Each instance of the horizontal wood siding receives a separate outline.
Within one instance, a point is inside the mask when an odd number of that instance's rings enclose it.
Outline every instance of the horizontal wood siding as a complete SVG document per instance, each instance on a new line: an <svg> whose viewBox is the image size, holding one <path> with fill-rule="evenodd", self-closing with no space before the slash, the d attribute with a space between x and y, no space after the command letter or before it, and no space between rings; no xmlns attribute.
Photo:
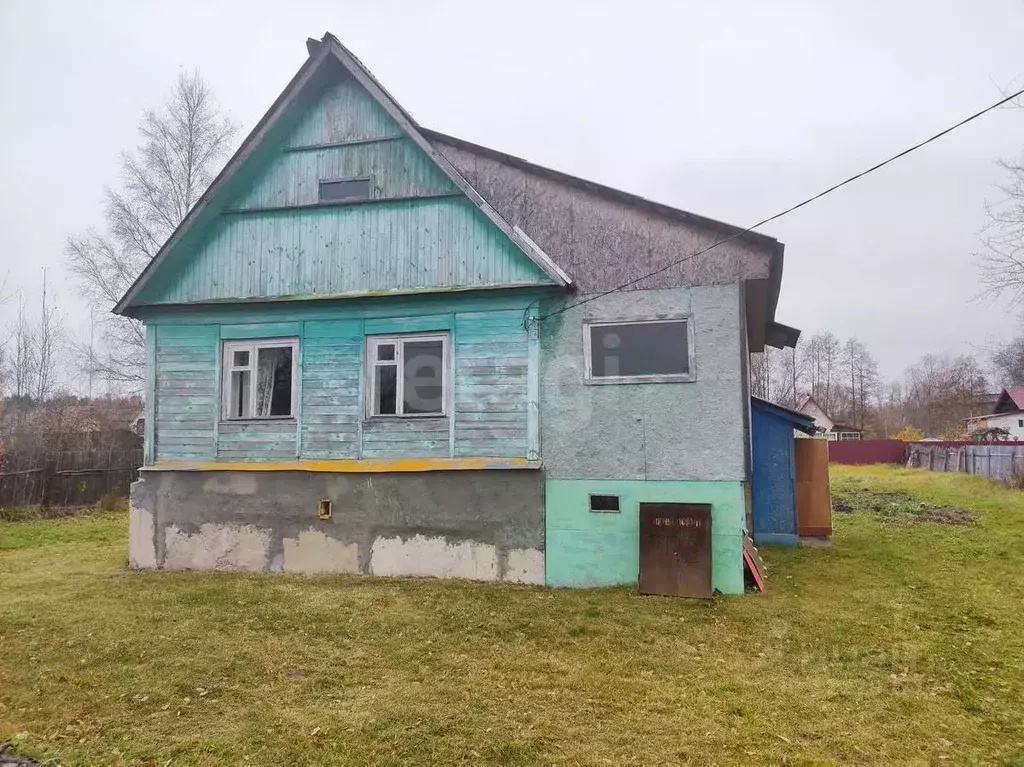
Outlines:
<svg viewBox="0 0 1024 767"><path fill-rule="evenodd" d="M156 460L212 460L215 456L214 422L218 415L218 374L216 369L219 328L213 325L160 325L156 334L155 387L156 394L154 439Z"/></svg>
<svg viewBox="0 0 1024 767"><path fill-rule="evenodd" d="M219 424L217 447L217 459L223 461L262 462L268 461L291 460L296 458L296 422L292 420L273 420L269 421L237 422L223 422Z"/></svg>
<svg viewBox="0 0 1024 767"><path fill-rule="evenodd" d="M447 418L420 417L418 418L381 418L368 420L363 424L362 437L362 458L434 457L449 457L449 427Z"/></svg>
<svg viewBox="0 0 1024 767"><path fill-rule="evenodd" d="M299 152L284 152L279 154L245 195L232 204L233 209L259 208L316 204L319 200L319 181L367 177L371 178L371 198L387 198L445 194L459 191L448 177L409 138Z"/></svg>
<svg viewBox="0 0 1024 767"><path fill-rule="evenodd" d="M167 304L229 299L331 295L415 289L502 285L541 285L551 280L465 198L452 197L369 204L332 206L253 214L225 214L211 227L207 238L179 267L173 278L149 283L138 303Z"/></svg>
<svg viewBox="0 0 1024 767"><path fill-rule="evenodd" d="M304 330L302 356L301 457L307 459L353 459L359 457L359 433L363 410L361 400L361 385L363 346L363 332L361 319L307 323Z"/></svg>
<svg viewBox="0 0 1024 767"><path fill-rule="evenodd" d="M308 460L495 457L527 458L529 345L521 319L533 296L496 292L491 295L389 299L361 302L334 302L332 313L311 304L294 308L290 316L281 316L281 308L264 307L267 323L255 321L261 307L245 306L175 311L176 323L155 322L156 461L220 461L233 463ZM450 379L453 387L449 417L365 418L364 349L367 335L451 331L452 335ZM294 420L219 421L218 347L224 338L260 338L280 335L299 337L298 411ZM210 310L218 320L207 324L185 324L180 320L191 315L211 319ZM394 314L389 317L380 307L392 307Z"/></svg>
<svg viewBox="0 0 1024 767"><path fill-rule="evenodd" d="M454 368L455 457L472 456L525 457L527 453L527 392L528 360L527 335L523 325L524 312L520 310L489 312L456 313Z"/></svg>

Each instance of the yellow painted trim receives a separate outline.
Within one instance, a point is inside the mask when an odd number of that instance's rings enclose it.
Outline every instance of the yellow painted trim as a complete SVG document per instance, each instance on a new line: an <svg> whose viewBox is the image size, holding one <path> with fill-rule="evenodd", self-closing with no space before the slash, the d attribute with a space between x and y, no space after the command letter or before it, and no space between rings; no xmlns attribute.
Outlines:
<svg viewBox="0 0 1024 767"><path fill-rule="evenodd" d="M540 469L542 461L519 458L480 457L476 458L443 458L309 460L274 462L163 461L142 467L143 471L173 470L178 471L285 471L366 473L371 472L417 472L463 470L510 469Z"/></svg>

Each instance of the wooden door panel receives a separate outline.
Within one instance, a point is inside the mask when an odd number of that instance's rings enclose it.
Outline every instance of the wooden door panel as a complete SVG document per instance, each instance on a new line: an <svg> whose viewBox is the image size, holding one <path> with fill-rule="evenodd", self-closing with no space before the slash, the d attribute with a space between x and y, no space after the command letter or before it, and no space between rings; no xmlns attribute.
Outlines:
<svg viewBox="0 0 1024 767"><path fill-rule="evenodd" d="M711 524L711 506L706 504L663 503L640 503L640 564L639 583L641 593L706 598L712 597Z"/></svg>

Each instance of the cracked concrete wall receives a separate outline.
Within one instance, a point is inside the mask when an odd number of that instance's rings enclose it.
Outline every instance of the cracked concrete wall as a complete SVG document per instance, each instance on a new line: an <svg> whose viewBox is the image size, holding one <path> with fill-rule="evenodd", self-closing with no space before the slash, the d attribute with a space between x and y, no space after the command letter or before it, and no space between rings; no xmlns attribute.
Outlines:
<svg viewBox="0 0 1024 767"><path fill-rule="evenodd" d="M740 283L735 283L614 293L544 320L540 327L541 357L541 439L547 479L747 480L747 441L742 413L747 404L743 378L743 350ZM584 321L632 320L687 315L693 324L693 364L696 376L693 382L589 385L584 382ZM542 316L586 297L582 295L565 299L550 299L542 309Z"/></svg>
<svg viewBox="0 0 1024 767"><path fill-rule="evenodd" d="M130 563L139 568L198 569L437 576L544 583L543 475L537 470L449 471L410 473L229 472L145 471L132 488L130 519ZM317 503L325 497L333 501L333 517L323 522L317 518Z"/></svg>

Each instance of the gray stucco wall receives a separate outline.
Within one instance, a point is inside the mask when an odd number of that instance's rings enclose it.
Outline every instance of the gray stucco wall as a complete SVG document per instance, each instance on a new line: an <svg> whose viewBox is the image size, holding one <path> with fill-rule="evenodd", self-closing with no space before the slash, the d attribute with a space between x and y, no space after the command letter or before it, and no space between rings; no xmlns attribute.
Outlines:
<svg viewBox="0 0 1024 767"><path fill-rule="evenodd" d="M746 480L747 455L742 361L741 292L739 283L615 293L540 322L541 360L540 400L542 453L547 477L555 479ZM583 320L641 319L680 314L690 315L694 331L693 361L697 380L690 382L599 385L584 384ZM553 299L542 307L541 316L562 305L563 299Z"/></svg>
<svg viewBox="0 0 1024 767"><path fill-rule="evenodd" d="M132 566L174 569L236 569L261 571L354 572L390 575L429 575L544 583L543 475L537 470L442 471L411 473L320 473L316 472L146 471L132 489L130 543ZM325 497L333 501L333 517L325 522L317 518L317 502Z"/></svg>

